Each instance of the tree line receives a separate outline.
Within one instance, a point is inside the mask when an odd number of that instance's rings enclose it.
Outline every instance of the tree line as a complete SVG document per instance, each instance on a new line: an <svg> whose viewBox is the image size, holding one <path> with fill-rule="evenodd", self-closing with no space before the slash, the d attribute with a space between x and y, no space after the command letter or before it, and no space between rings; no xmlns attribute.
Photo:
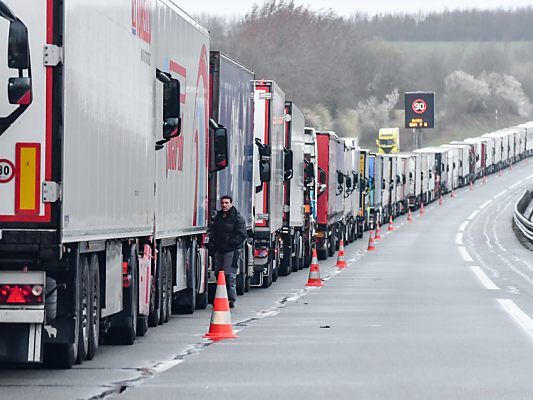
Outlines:
<svg viewBox="0 0 533 400"><path fill-rule="evenodd" d="M244 17L224 18L208 15L199 16L200 21L210 29L213 49L220 50L254 70L258 79L273 79L283 88L287 96L303 109L308 124L323 129L333 129L346 136L357 136L363 145L373 145L377 129L383 126L402 126L403 92L419 90L435 91L437 104L437 131L443 143L459 129L466 134L524 120L531 116L533 92L533 44L526 41L518 43L510 41L533 39L533 9L482 11L470 10L416 15L385 15L369 18L358 13L346 19L330 11L315 11L290 1L277 0L255 5ZM412 35L416 30L421 35ZM422 33L426 40L420 40Z"/></svg>

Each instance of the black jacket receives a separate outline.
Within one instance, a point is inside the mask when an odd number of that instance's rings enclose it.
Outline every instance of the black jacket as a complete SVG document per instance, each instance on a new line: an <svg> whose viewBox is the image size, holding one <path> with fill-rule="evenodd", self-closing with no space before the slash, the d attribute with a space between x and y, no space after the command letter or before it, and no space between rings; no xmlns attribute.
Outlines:
<svg viewBox="0 0 533 400"><path fill-rule="evenodd" d="M235 207L232 207L224 218L224 211L219 211L213 221L211 228L211 234L210 239L214 247L217 252L228 252L240 249L247 236L245 221Z"/></svg>

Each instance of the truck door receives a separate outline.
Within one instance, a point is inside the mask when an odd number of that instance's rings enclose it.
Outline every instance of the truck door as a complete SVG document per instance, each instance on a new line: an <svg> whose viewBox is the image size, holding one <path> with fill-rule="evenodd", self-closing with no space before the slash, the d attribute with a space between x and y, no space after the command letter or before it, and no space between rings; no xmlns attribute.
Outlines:
<svg viewBox="0 0 533 400"><path fill-rule="evenodd" d="M47 223L51 221L51 203L42 201L51 201L57 198L57 187L45 187L44 182L52 180L52 139L53 59L50 55L45 58L45 45L53 40L52 18L46 18L53 15L53 1L10 0L1 2L0 19L0 63L1 78L0 83L5 88L0 96L0 227L23 223Z"/></svg>

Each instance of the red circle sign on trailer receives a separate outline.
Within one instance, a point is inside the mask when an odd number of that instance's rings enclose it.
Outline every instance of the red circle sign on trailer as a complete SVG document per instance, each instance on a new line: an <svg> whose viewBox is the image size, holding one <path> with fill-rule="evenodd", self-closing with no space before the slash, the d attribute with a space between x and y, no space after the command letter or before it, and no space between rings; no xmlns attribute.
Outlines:
<svg viewBox="0 0 533 400"><path fill-rule="evenodd" d="M427 104L423 99L417 98L419 99L414 100L412 104L412 109L415 113L419 114L423 114L427 109Z"/></svg>
<svg viewBox="0 0 533 400"><path fill-rule="evenodd" d="M15 174L15 169L14 165L11 161L4 159L0 159L0 183L7 183L9 182L14 178Z"/></svg>

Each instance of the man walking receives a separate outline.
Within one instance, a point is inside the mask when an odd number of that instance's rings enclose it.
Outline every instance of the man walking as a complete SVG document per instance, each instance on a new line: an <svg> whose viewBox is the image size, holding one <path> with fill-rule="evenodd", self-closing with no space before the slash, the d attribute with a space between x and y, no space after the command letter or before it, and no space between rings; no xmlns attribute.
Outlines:
<svg viewBox="0 0 533 400"><path fill-rule="evenodd" d="M219 271L223 270L226 278L226 284L230 308L234 308L236 297L236 278L238 271L238 263L242 250L242 246L247 236L245 222L243 218L232 204L232 200L231 196L226 195L221 197L221 209L217 214L212 223L210 240L212 241L215 251L215 271L217 275Z"/></svg>

